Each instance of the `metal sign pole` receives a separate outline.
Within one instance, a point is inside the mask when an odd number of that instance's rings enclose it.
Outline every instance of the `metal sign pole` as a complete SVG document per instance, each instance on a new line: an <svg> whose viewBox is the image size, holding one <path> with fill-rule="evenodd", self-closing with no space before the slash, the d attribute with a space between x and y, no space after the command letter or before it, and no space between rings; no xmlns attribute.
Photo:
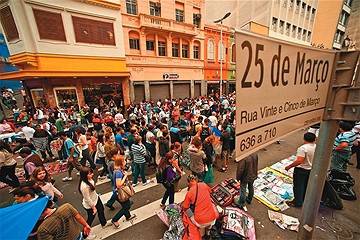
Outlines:
<svg viewBox="0 0 360 240"><path fill-rule="evenodd" d="M315 221L317 215L320 202L329 166L332 148L338 127L338 124L336 120L328 120L321 123L320 131L319 140L318 140L308 184L300 223L298 236L297 239L300 240L307 240L312 239L312 235L314 231L314 227Z"/></svg>

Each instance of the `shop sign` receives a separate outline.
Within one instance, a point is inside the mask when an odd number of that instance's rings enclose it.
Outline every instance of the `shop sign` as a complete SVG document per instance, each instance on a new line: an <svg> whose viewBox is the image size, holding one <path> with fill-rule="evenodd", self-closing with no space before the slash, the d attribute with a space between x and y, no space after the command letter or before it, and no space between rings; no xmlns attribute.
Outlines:
<svg viewBox="0 0 360 240"><path fill-rule="evenodd" d="M313 125L321 120L325 105L331 77L335 51L316 49L275 40L249 33L237 32L236 37L237 54L236 73L236 159L240 160L250 154L299 129Z"/></svg>
<svg viewBox="0 0 360 240"><path fill-rule="evenodd" d="M179 79L179 75L176 73L164 73L163 76L163 80L175 80Z"/></svg>

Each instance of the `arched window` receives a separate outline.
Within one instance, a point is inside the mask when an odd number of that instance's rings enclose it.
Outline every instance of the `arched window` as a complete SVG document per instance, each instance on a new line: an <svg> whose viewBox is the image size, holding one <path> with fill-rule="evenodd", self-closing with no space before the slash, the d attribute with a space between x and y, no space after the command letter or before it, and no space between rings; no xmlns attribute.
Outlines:
<svg viewBox="0 0 360 240"><path fill-rule="evenodd" d="M167 46L167 42L165 37L159 36L158 37L158 55L161 56L167 56L167 50L166 52Z"/></svg>
<svg viewBox="0 0 360 240"><path fill-rule="evenodd" d="M140 42L139 37L140 39L139 33L135 31L130 31L129 34L129 48L133 50L140 50Z"/></svg>
<svg viewBox="0 0 360 240"><path fill-rule="evenodd" d="M214 60L214 41L210 39L209 41L208 39L207 54L207 58L211 60Z"/></svg>
<svg viewBox="0 0 360 240"><path fill-rule="evenodd" d="M200 46L200 42L198 41L194 41L193 48L193 58L196 59L200 59L201 50Z"/></svg>
<svg viewBox="0 0 360 240"><path fill-rule="evenodd" d="M226 52L224 45L224 44L219 41L218 50L218 57L219 61L222 60L224 60L225 54L225 50ZM221 50L222 48L222 52L221 54Z"/></svg>
<svg viewBox="0 0 360 240"><path fill-rule="evenodd" d="M236 45L234 44L232 44L232 56L231 61L235 63L236 61Z"/></svg>

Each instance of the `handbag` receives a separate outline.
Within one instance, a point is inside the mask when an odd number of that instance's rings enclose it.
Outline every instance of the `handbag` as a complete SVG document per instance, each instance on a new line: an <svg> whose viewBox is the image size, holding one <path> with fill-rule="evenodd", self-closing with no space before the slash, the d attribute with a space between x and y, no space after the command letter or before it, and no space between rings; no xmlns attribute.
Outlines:
<svg viewBox="0 0 360 240"><path fill-rule="evenodd" d="M194 203L191 203L189 207L186 211L187 216L190 218L194 216L196 204L198 195L198 184L196 184L196 195Z"/></svg>
<svg viewBox="0 0 360 240"><path fill-rule="evenodd" d="M117 189L118 196L118 200L121 202L125 202L131 198L135 194L135 190L134 189L128 180L126 180L122 186Z"/></svg>

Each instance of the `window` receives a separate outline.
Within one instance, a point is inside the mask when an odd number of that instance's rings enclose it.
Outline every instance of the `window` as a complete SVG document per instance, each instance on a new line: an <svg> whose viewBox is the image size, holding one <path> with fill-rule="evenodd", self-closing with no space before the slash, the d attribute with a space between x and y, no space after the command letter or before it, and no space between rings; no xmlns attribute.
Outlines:
<svg viewBox="0 0 360 240"><path fill-rule="evenodd" d="M349 18L349 14L347 12L343 11L342 11L339 21L340 24L344 26L346 26L348 18Z"/></svg>
<svg viewBox="0 0 360 240"><path fill-rule="evenodd" d="M172 43L172 57L179 57L179 44L177 43Z"/></svg>
<svg viewBox="0 0 360 240"><path fill-rule="evenodd" d="M297 35L297 39L301 40L299 39L301 39L302 30L303 29L299 27L298 30Z"/></svg>
<svg viewBox="0 0 360 240"><path fill-rule="evenodd" d="M130 50L131 49L141 50L140 49L139 39L129 39Z"/></svg>
<svg viewBox="0 0 360 240"><path fill-rule="evenodd" d="M308 20L310 18L311 12L311 6L307 6L307 12L306 19Z"/></svg>
<svg viewBox="0 0 360 240"><path fill-rule="evenodd" d="M352 0L345 0L345 4L350 7L351 7L352 3Z"/></svg>
<svg viewBox="0 0 360 240"><path fill-rule="evenodd" d="M292 28L292 38L296 38L296 28L298 27L294 26Z"/></svg>
<svg viewBox="0 0 360 240"><path fill-rule="evenodd" d="M184 11L179 9L177 9L175 10L176 16L176 21L179 22L184 22Z"/></svg>
<svg viewBox="0 0 360 240"><path fill-rule="evenodd" d="M287 0L283 0L283 8L287 8Z"/></svg>
<svg viewBox="0 0 360 240"><path fill-rule="evenodd" d="M316 9L312 9L311 20L312 21L314 21L316 12Z"/></svg>
<svg viewBox="0 0 360 240"><path fill-rule="evenodd" d="M285 25L284 21L280 20L279 26L279 30L282 35L284 32L284 23Z"/></svg>
<svg viewBox="0 0 360 240"><path fill-rule="evenodd" d="M223 43L219 42L218 55L219 61L222 60L224 60L225 53L226 49L224 47Z"/></svg>
<svg viewBox="0 0 360 240"><path fill-rule="evenodd" d="M12 14L11 10L9 6L5 6L7 7L1 9L0 12L0 20L5 33L6 37L9 42L15 40L19 39L19 35L15 21Z"/></svg>
<svg viewBox="0 0 360 240"><path fill-rule="evenodd" d="M208 42L208 46L206 47L208 47L207 52L207 58L211 60L214 60L214 42L213 40L209 40Z"/></svg>
<svg viewBox="0 0 360 240"><path fill-rule="evenodd" d="M150 10L150 15L155 16L161 16L161 4L157 2L149 2Z"/></svg>
<svg viewBox="0 0 360 240"><path fill-rule="evenodd" d="M289 36L290 36L291 23L290 25L290 23L286 23L286 35Z"/></svg>
<svg viewBox="0 0 360 240"><path fill-rule="evenodd" d="M137 0L126 0L126 10L128 14L131 14L136 15L137 13Z"/></svg>
<svg viewBox="0 0 360 240"><path fill-rule="evenodd" d="M166 56L166 42L160 41L158 41L158 48L159 56Z"/></svg>
<svg viewBox="0 0 360 240"><path fill-rule="evenodd" d="M185 44L183 44L182 47L182 57L185 58L189 58L189 45Z"/></svg>
<svg viewBox="0 0 360 240"><path fill-rule="evenodd" d="M307 36L307 42L311 42L311 31L308 31Z"/></svg>
<svg viewBox="0 0 360 240"><path fill-rule="evenodd" d="M33 11L40 38L41 39L45 39L62 41L65 42L66 38L63 23L61 14L37 9L33 9Z"/></svg>
<svg viewBox="0 0 360 240"><path fill-rule="evenodd" d="M147 40L146 43L146 50L150 51L154 51L155 47L154 46L154 41L150 40Z"/></svg>
<svg viewBox="0 0 360 240"><path fill-rule="evenodd" d="M196 27L200 28L201 20L201 14L193 14L193 23Z"/></svg>
<svg viewBox="0 0 360 240"><path fill-rule="evenodd" d="M291 11L294 5L294 0L290 0L289 7Z"/></svg>
<svg viewBox="0 0 360 240"><path fill-rule="evenodd" d="M235 63L236 61L236 46L234 43L232 46L232 52L231 61Z"/></svg>
<svg viewBox="0 0 360 240"><path fill-rule="evenodd" d="M277 30L277 25L278 19L274 17L272 19L272 30L276 32Z"/></svg>
<svg viewBox="0 0 360 240"><path fill-rule="evenodd" d="M343 39L344 34L345 33L339 30L338 29L335 35L335 42L339 44L341 44Z"/></svg>
<svg viewBox="0 0 360 240"><path fill-rule="evenodd" d="M306 15L305 14L306 7L306 3L303 2L302 4L301 15L302 16Z"/></svg>
<svg viewBox="0 0 360 240"><path fill-rule="evenodd" d="M307 34L307 30L304 29L303 32L302 37L302 41L306 41Z"/></svg>
<svg viewBox="0 0 360 240"><path fill-rule="evenodd" d="M298 14L300 9L300 5L301 1L300 0L296 0L296 8L295 13Z"/></svg>
<svg viewBox="0 0 360 240"><path fill-rule="evenodd" d="M196 59L200 59L200 47L196 45L194 45L193 48L193 58Z"/></svg>
<svg viewBox="0 0 360 240"><path fill-rule="evenodd" d="M90 43L108 45L115 45L115 40L113 24L112 22L107 22L90 19L72 16L72 18L74 29L76 42L86 43Z"/></svg>

